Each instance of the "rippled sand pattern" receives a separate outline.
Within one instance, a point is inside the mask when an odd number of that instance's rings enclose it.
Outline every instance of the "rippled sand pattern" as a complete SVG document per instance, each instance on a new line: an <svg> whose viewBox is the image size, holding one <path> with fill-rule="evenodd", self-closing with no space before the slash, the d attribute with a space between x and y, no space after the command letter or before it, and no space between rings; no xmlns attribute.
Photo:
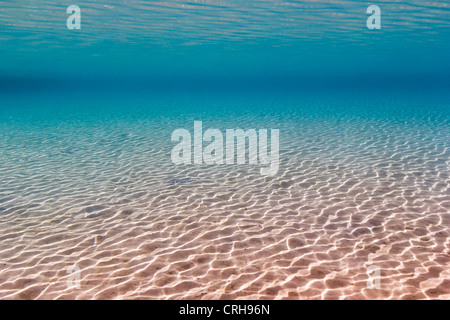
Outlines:
<svg viewBox="0 0 450 320"><path fill-rule="evenodd" d="M80 116L56 123L43 121L27 122L10 120L0 125L0 297L4 299L101 299L124 298L175 299L377 299L382 298L405 299L450 298L450 124L446 107L428 106L424 114L388 117L358 114L345 116L338 110L320 116L311 111L311 106L294 105L280 113L251 117L242 110L223 120L203 115L204 128L280 128L281 167L276 177L261 177L258 166L174 166L170 161L170 134L175 128L184 127L192 131L193 119L199 119L200 115L169 117L104 118L104 122L83 120ZM381 273L380 289L367 288L367 268L372 265L379 266ZM78 266L81 272L80 288L67 288L67 267ZM396 101L384 106L385 110L409 107ZM347 102L348 110L362 108L364 103Z"/></svg>

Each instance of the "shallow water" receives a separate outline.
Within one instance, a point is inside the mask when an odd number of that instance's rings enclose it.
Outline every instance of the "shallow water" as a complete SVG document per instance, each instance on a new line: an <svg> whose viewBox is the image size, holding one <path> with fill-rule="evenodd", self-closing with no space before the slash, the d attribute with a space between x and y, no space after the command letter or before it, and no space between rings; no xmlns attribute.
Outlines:
<svg viewBox="0 0 450 320"><path fill-rule="evenodd" d="M13 1L0 3L0 61L0 299L60 298L251 299L412 299L450 299L450 175L449 18L448 2L381 2L383 27L374 33L365 27L367 3L305 1L206 1L176 2L117 1L107 3L81 1L82 29L73 33L65 28L65 1ZM174 165L171 160L171 133L181 127L193 133L194 121L202 121L204 129L280 129L280 167L274 176L260 175L261 165ZM380 287L368 287L370 266L380 268ZM80 268L80 288L68 287L72 267Z"/></svg>
<svg viewBox="0 0 450 320"><path fill-rule="evenodd" d="M87 110L61 101L49 107L47 97L33 101L25 113L23 103L2 113L0 204L2 208L0 254L2 263L0 292L4 298L347 298L423 298L448 297L450 200L449 187L450 127L446 97L396 95L373 100L353 93L324 97L281 94L262 96L242 93L233 98L226 94L169 97L133 96L132 108L127 97L110 99L99 97L103 105L93 109L95 96L83 97L92 103ZM280 128L280 171L273 177L262 176L257 165L174 165L170 160L170 133L179 126L193 131L193 120L202 120L204 126L224 130L236 124L243 128ZM367 268L370 264L381 268L381 289L367 290ZM81 267L81 286L79 290L67 289L67 266ZM183 114L172 115L177 108L183 108Z"/></svg>

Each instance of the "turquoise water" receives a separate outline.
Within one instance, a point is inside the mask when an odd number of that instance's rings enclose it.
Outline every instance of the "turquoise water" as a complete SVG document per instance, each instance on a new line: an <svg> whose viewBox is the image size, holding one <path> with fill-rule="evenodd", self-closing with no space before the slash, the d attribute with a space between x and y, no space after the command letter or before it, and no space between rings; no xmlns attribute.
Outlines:
<svg viewBox="0 0 450 320"><path fill-rule="evenodd" d="M336 1L116 1L109 2L93 1L0 1L0 298L252 298L415 298L449 298L450 177L450 1L377 1L381 9L381 30L366 28L367 8L372 2ZM194 121L202 121L204 129L279 129L279 168L275 176L260 175L260 165L175 165L171 159L171 132L182 127L193 134ZM66 7L74 3L81 8L81 30L66 29ZM381 269L381 288L367 289L368 267L374 265ZM80 268L80 288L67 286L68 266Z"/></svg>
<svg viewBox="0 0 450 320"><path fill-rule="evenodd" d="M447 75L450 70L449 56L449 1L430 2L418 1L378 1L381 11L381 30L368 30L366 9L373 2L335 1L231 1L114 1L106 3L99 1L80 1L76 3L81 9L81 30L67 30L66 25L68 1L4 1L0 2L2 77L29 77L70 79L74 77L144 77L159 82L164 78L229 77L235 81L241 78L279 77L342 76L358 76L369 78L374 76Z"/></svg>

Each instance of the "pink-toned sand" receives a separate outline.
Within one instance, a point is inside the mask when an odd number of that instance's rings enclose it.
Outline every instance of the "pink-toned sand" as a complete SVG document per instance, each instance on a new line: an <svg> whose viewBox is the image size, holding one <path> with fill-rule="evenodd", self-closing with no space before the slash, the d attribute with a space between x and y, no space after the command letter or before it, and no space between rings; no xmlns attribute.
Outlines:
<svg viewBox="0 0 450 320"><path fill-rule="evenodd" d="M40 213L3 216L0 225L0 297L6 299L97 299L138 298L161 299L349 299L385 298L404 299L450 298L449 198L431 199L415 194L414 190L392 191L388 201L382 198L383 186L350 178L343 182L335 177L340 174L333 168L324 171L319 169L308 175L284 175L271 181L259 175L244 175L244 171L231 174L214 173L216 183L209 179L178 181L159 186L159 196L135 195L138 200L148 199L148 206L137 209L119 198L108 207L97 205L75 207L68 211L60 210L44 218ZM367 269L371 264L379 267L381 272L381 289L369 289ZM80 288L68 288L67 281L71 275L66 272L69 266L80 267Z"/></svg>
<svg viewBox="0 0 450 320"><path fill-rule="evenodd" d="M450 185L448 165L449 152L445 145L445 132L428 137L428 131L410 123L392 128L391 123L381 121L370 123L355 120L341 126L324 123L282 128L277 123L269 125L282 131L280 169L275 177L261 176L258 166L174 166L167 157L170 152L165 131L160 145L147 143L148 126L127 139L127 149L111 149L121 128L112 127L110 131L80 128L80 133L63 130L56 135L16 132L17 139L26 141L25 147L20 149L7 141L2 145L4 152L18 159L0 167L0 173L7 184L0 198L0 298L5 299L439 299L450 299ZM369 266L379 267L381 277L379 289L367 287ZM73 152L66 154L64 149L53 148L49 157L42 150L58 144L47 139L70 140ZM67 287L74 274L67 271L74 265L80 269L80 287ZM359 129L365 126L373 129L364 133ZM135 130L128 124L124 124L127 130ZM163 132L158 126L154 132Z"/></svg>

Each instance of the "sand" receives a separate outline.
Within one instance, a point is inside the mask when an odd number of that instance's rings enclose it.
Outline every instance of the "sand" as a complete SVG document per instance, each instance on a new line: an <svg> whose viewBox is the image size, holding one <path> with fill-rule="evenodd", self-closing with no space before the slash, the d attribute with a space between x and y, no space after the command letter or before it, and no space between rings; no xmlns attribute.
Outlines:
<svg viewBox="0 0 450 320"><path fill-rule="evenodd" d="M45 125L46 121L3 125L0 143L2 149L0 177L0 298L7 299L450 299L450 229L449 126L448 119L409 116L405 118L347 116L333 111L333 117L309 117L307 111L285 118L275 115L256 120L247 114L237 114L227 120L203 117L205 125L222 129L236 127L236 123L245 128L280 128L280 169L275 177L260 176L259 166L242 165L230 166L174 166L170 161L170 132L179 127L191 128L194 117L135 120L91 122L76 118L56 126ZM380 271L380 287L370 289L367 285L369 266L377 266ZM73 265L80 269L79 287L67 287L74 274L66 272Z"/></svg>

